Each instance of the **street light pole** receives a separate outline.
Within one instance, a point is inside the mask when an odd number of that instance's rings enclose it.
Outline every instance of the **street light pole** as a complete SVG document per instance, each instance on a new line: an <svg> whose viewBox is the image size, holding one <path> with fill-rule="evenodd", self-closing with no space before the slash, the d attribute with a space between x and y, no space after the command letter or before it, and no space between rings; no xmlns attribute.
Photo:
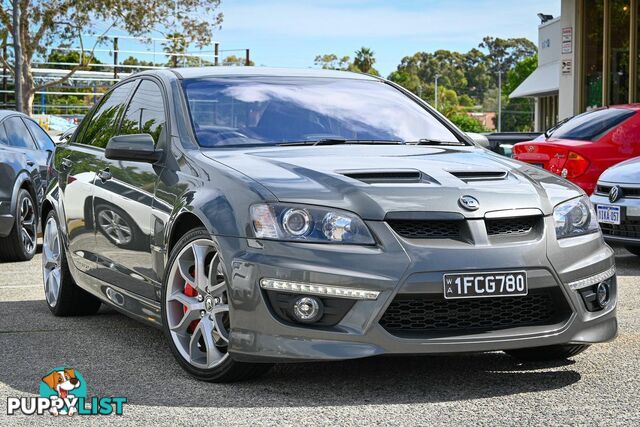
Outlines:
<svg viewBox="0 0 640 427"><path fill-rule="evenodd" d="M499 69L498 74L498 109L497 130L499 132L501 132L501 126L502 104L501 100L502 92L502 71L500 70Z"/></svg>
<svg viewBox="0 0 640 427"><path fill-rule="evenodd" d="M438 80L440 76L441 75L437 74L435 76L435 84L434 103L434 107L437 112L438 109Z"/></svg>

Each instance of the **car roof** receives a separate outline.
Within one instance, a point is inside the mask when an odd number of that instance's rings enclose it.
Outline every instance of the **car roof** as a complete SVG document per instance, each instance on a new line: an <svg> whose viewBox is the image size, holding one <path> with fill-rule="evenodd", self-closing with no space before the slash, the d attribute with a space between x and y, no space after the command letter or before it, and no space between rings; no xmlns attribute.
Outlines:
<svg viewBox="0 0 640 427"><path fill-rule="evenodd" d="M178 68L170 69L180 78L187 79L213 77L254 76L279 77L295 77L328 78L351 79L376 81L381 79L367 74L336 70L315 69L309 68L302 69L290 68L279 68L244 66L210 66L208 67L198 67Z"/></svg>
<svg viewBox="0 0 640 427"><path fill-rule="evenodd" d="M8 116L13 115L19 115L23 117L28 117L26 114L14 111L15 110L0 110L0 120L1 120Z"/></svg>

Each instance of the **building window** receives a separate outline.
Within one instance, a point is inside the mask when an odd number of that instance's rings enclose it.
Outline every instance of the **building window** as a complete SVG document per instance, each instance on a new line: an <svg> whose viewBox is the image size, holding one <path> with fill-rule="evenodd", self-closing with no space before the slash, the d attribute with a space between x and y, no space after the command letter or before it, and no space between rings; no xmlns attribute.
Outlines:
<svg viewBox="0 0 640 427"><path fill-rule="evenodd" d="M603 50L604 36L603 32L604 16L604 0L597 0L593 1L585 2L584 13L584 49L583 53L584 63L584 89L583 96L585 108L590 108L602 106L603 61Z"/></svg>
<svg viewBox="0 0 640 427"><path fill-rule="evenodd" d="M609 78L609 97L608 104L611 105L627 103L629 98L629 70L630 28L630 0L609 0L609 50L608 54Z"/></svg>

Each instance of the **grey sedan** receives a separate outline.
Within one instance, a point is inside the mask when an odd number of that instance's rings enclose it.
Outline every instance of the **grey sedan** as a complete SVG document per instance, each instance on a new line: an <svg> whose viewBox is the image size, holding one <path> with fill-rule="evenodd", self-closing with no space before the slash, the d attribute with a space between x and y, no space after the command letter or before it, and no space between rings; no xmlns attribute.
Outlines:
<svg viewBox="0 0 640 427"><path fill-rule="evenodd" d="M380 355L502 351L522 359L562 359L576 355L592 344L616 337L616 276L612 250L605 244L590 200L580 189L556 175L479 148L455 126L413 94L382 78L338 71L210 67L137 73L114 86L87 116L69 141L56 146L54 166L57 179L50 187L44 209L43 267L47 305L56 316L91 314L104 302L139 320L163 329L178 363L194 377L209 381L232 381L259 375L273 363L349 359Z"/></svg>

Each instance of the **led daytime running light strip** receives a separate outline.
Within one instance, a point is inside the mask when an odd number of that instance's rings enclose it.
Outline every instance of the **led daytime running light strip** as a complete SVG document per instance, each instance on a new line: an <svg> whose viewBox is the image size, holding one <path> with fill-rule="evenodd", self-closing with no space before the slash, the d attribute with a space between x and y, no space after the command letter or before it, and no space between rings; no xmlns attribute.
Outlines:
<svg viewBox="0 0 640 427"><path fill-rule="evenodd" d="M362 289L342 287L318 284L304 283L273 279L264 278L260 280L260 287L267 290L322 296L338 297L340 298L364 300L376 300L381 292Z"/></svg>
<svg viewBox="0 0 640 427"><path fill-rule="evenodd" d="M571 289L576 290L580 289L600 283L610 278L615 275L616 271L615 265L605 271L590 277L572 282L571 281L568 285Z"/></svg>

